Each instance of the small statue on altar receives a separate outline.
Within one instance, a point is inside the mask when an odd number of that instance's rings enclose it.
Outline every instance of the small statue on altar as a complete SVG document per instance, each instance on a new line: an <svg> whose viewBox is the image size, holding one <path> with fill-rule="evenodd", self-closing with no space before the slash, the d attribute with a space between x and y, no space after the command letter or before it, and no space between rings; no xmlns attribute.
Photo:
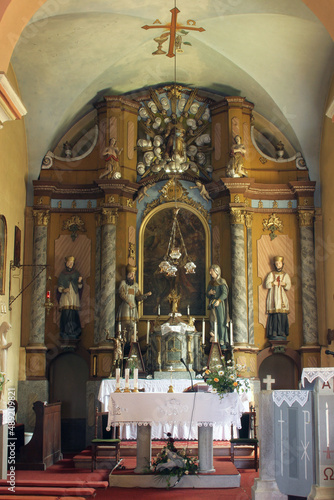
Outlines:
<svg viewBox="0 0 334 500"><path fill-rule="evenodd" d="M247 173L244 169L244 159L246 152L245 146L241 142L241 138L238 134L234 138L235 142L232 146L230 153L231 158L226 168L226 176L229 177L239 178L240 177L248 177Z"/></svg>
<svg viewBox="0 0 334 500"><path fill-rule="evenodd" d="M176 289L173 289L168 296L168 299L171 306L171 312L173 316L177 313L178 313L178 308L181 297L181 295L178 295Z"/></svg>
<svg viewBox="0 0 334 500"><path fill-rule="evenodd" d="M123 340L121 332L119 331L114 339L114 362L115 368L120 368L122 367L123 357Z"/></svg>
<svg viewBox="0 0 334 500"><path fill-rule="evenodd" d="M221 277L221 268L217 265L211 265L209 270L211 278L207 290L207 296L209 300L209 304L208 308L210 312L209 316L210 324L210 331L211 341L215 340L215 330L217 333L217 337L216 341L220 343L221 346L224 350L229 342L227 325L229 321L228 295L229 289L226 280Z"/></svg>
<svg viewBox="0 0 334 500"><path fill-rule="evenodd" d="M265 282L265 287L268 291L266 307L268 316L267 329L267 337L273 340L281 338L286 338L289 334L289 324L288 320L289 308L289 303L286 292L291 289L291 280L289 275L283 271L284 265L284 257L280 256L276 256L274 259L274 266L275 270L269 273Z"/></svg>
<svg viewBox="0 0 334 500"><path fill-rule="evenodd" d="M135 272L137 271L137 267L128 264L126 268L126 279L121 281L119 289L119 295L122 301L117 313L117 321L121 322L122 331L126 330L127 334L126 342L130 342L133 337L136 324L138 320L137 302L144 301L147 297L152 295L151 290L144 295L139 289L138 283L135 282Z"/></svg>
<svg viewBox="0 0 334 500"><path fill-rule="evenodd" d="M109 179L120 179L121 177L120 169L119 164L119 156L124 149L119 149L116 145L117 142L115 138L111 138L109 142L109 146L105 148L103 152L103 156L105 161L105 168L101 174L100 179L105 177Z"/></svg>

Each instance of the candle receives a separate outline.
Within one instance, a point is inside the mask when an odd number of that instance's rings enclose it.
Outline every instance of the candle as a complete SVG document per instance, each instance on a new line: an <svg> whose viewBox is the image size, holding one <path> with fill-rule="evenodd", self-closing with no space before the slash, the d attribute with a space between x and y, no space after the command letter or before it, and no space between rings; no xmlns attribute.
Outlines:
<svg viewBox="0 0 334 500"><path fill-rule="evenodd" d="M190 316L190 307L188 304L187 309L187 315Z"/></svg>
<svg viewBox="0 0 334 500"><path fill-rule="evenodd" d="M230 322L230 345L232 346L234 345L233 332L233 323L231 319Z"/></svg>
<svg viewBox="0 0 334 500"><path fill-rule="evenodd" d="M125 371L125 389L129 389L129 368L126 368Z"/></svg>
<svg viewBox="0 0 334 500"><path fill-rule="evenodd" d="M214 328L214 342L217 343L217 321L215 321Z"/></svg>
<svg viewBox="0 0 334 500"><path fill-rule="evenodd" d="M134 389L138 389L138 368L134 368Z"/></svg>
<svg viewBox="0 0 334 500"><path fill-rule="evenodd" d="M147 344L151 343L150 342L150 337L149 339L150 333L150 322L148 319L147 324Z"/></svg>
<svg viewBox="0 0 334 500"><path fill-rule="evenodd" d="M46 297L49 301L51 297L51 292L49 291L47 291L46 293Z"/></svg>
<svg viewBox="0 0 334 500"><path fill-rule="evenodd" d="M158 316L160 316L160 303L158 306Z"/></svg>
<svg viewBox="0 0 334 500"><path fill-rule="evenodd" d="M203 317L202 322L202 344L205 344L205 320Z"/></svg>
<svg viewBox="0 0 334 500"><path fill-rule="evenodd" d="M120 368L116 368L116 389L119 389L120 387Z"/></svg>
<svg viewBox="0 0 334 500"><path fill-rule="evenodd" d="M118 330L120 334L121 332L121 322L119 322L118 325Z"/></svg>
<svg viewBox="0 0 334 500"><path fill-rule="evenodd" d="M135 322L134 324L134 330L133 337L133 341L136 342L137 332L137 327Z"/></svg>

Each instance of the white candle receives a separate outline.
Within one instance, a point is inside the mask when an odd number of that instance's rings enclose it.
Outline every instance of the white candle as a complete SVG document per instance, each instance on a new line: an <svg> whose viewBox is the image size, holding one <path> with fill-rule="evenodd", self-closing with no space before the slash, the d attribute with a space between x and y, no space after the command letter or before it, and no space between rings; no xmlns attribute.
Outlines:
<svg viewBox="0 0 334 500"><path fill-rule="evenodd" d="M187 315L190 316L190 307L188 304L187 309Z"/></svg>
<svg viewBox="0 0 334 500"><path fill-rule="evenodd" d="M160 316L160 303L158 306L158 316Z"/></svg>
<svg viewBox="0 0 334 500"><path fill-rule="evenodd" d="M134 368L134 389L137 389L138 387L138 368Z"/></svg>
<svg viewBox="0 0 334 500"><path fill-rule="evenodd" d="M119 322L118 325L118 330L121 334L121 322Z"/></svg>
<svg viewBox="0 0 334 500"><path fill-rule="evenodd" d="M120 368L116 368L116 389L119 388L120 388Z"/></svg>
<svg viewBox="0 0 334 500"><path fill-rule="evenodd" d="M129 368L126 368L125 371L125 389L128 389L129 387Z"/></svg>
<svg viewBox="0 0 334 500"><path fill-rule="evenodd" d="M137 327L135 322L134 324L134 330L133 337L133 341L136 342L137 334Z"/></svg>
<svg viewBox="0 0 334 500"><path fill-rule="evenodd" d="M148 319L147 324L147 344L151 343L150 342L150 322Z"/></svg>
<svg viewBox="0 0 334 500"><path fill-rule="evenodd" d="M234 345L233 332L233 323L231 319L230 322L230 345L232 346Z"/></svg>
<svg viewBox="0 0 334 500"><path fill-rule="evenodd" d="M214 342L217 343L217 321L215 321L214 328Z"/></svg>
<svg viewBox="0 0 334 500"><path fill-rule="evenodd" d="M203 317L202 322L202 344L205 344L205 320Z"/></svg>

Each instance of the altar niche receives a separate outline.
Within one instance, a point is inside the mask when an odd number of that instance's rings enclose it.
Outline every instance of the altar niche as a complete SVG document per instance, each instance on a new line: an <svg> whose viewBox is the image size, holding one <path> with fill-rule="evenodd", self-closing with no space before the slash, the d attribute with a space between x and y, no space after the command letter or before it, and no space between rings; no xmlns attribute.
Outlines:
<svg viewBox="0 0 334 500"><path fill-rule="evenodd" d="M206 296L205 298L209 250L209 227L207 221L196 209L183 203L176 203L179 209L179 221L184 241L189 257L196 265L196 274L187 274L183 266L187 263L181 256L176 277L167 277L160 272L159 265L164 259L167 250L172 227L175 203L169 202L154 209L144 220L140 230L140 285L143 289L152 290L152 295L143 304L142 315L147 317L156 316L158 309L162 316L168 316L170 312L169 294L175 289L180 296L178 309L181 314L189 314L189 308L191 316L206 316ZM181 242L176 242L179 246Z"/></svg>

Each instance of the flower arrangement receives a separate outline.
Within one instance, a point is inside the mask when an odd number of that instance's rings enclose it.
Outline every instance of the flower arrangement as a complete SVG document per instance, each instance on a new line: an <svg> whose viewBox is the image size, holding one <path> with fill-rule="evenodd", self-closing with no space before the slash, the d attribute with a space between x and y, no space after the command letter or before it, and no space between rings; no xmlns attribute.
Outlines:
<svg viewBox="0 0 334 500"><path fill-rule="evenodd" d="M153 461L149 471L157 474L166 476L167 484L167 488L170 488L171 484L171 478L176 476L176 485L184 475L194 474L198 473L198 457L190 457L188 456L185 448L178 450L174 445L174 441L172 438L170 433L168 433L169 438L166 445L157 456L155 460Z"/></svg>
<svg viewBox="0 0 334 500"><path fill-rule="evenodd" d="M234 392L236 390L238 393L247 391L250 387L247 379L239 379L239 373L246 368L242 365L236 364L230 360L226 362L224 357L221 357L222 364L218 364L211 370L207 368L204 369L203 376L207 384L211 386L213 393L218 393L221 399L226 393Z"/></svg>

